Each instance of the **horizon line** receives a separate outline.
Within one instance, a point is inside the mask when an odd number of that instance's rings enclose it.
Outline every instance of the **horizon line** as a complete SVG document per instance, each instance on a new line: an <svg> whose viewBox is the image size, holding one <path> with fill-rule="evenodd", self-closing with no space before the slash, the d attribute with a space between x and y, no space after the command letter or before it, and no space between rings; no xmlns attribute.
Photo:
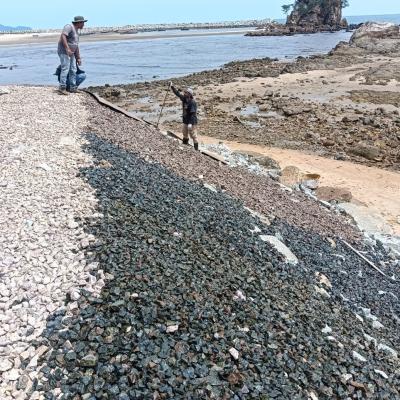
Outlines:
<svg viewBox="0 0 400 400"><path fill-rule="evenodd" d="M267 17L259 19L257 18L252 19L234 20L216 20L203 22L197 21L198 22L193 21L187 22L183 21L179 22L161 22L157 23L153 22L139 23L129 23L122 25L93 25L89 27L96 28L102 28L120 26L150 25L168 25L191 24L202 24L221 23L238 22L261 21L267 20L269 19L273 21L286 19L285 15L278 18L271 17ZM358 17L381 16L387 16L400 15L400 13L390 13L388 14L369 14L347 15L343 15L344 18L351 17ZM20 27L26 27L32 29L42 29L40 30L49 29L60 29L58 28L50 27L42 28L34 27L23 24L19 24L15 26L8 25L4 25L0 22L0 26L5 26L13 28Z"/></svg>

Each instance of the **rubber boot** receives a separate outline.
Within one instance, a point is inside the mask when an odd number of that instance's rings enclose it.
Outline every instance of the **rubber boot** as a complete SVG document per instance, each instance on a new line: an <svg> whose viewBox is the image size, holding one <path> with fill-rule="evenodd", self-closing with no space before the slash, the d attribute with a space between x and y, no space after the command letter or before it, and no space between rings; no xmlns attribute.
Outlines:
<svg viewBox="0 0 400 400"><path fill-rule="evenodd" d="M183 138L183 144L188 145L189 145L189 138Z"/></svg>
<svg viewBox="0 0 400 400"><path fill-rule="evenodd" d="M199 143L195 142L194 144L194 148L197 152L199 149Z"/></svg>

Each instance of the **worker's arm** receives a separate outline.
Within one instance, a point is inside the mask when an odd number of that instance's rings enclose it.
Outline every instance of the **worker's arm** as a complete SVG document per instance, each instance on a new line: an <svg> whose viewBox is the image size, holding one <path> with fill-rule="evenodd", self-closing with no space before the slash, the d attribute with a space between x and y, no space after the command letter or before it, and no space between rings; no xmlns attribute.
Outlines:
<svg viewBox="0 0 400 400"><path fill-rule="evenodd" d="M180 93L180 91L175 88L172 84L172 82L170 85L171 89L175 95L181 99L182 101L184 100L184 96Z"/></svg>
<svg viewBox="0 0 400 400"><path fill-rule="evenodd" d="M81 64L81 59L79 46L76 50L75 55L76 62L79 67Z"/></svg>
<svg viewBox="0 0 400 400"><path fill-rule="evenodd" d="M69 47L67 40L67 37L64 32L63 32L60 39L65 49L68 56L72 56L73 54L73 53Z"/></svg>

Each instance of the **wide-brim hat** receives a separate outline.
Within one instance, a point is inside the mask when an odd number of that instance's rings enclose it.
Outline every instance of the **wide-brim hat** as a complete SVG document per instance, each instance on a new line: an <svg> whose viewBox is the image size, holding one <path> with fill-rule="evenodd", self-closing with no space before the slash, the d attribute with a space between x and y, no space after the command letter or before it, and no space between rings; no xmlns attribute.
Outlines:
<svg viewBox="0 0 400 400"><path fill-rule="evenodd" d="M192 88L188 88L184 91L187 93L191 95L192 97L194 93L194 92Z"/></svg>
<svg viewBox="0 0 400 400"><path fill-rule="evenodd" d="M73 21L71 22L74 23L86 22L89 20L84 19L84 17L82 16L75 16Z"/></svg>

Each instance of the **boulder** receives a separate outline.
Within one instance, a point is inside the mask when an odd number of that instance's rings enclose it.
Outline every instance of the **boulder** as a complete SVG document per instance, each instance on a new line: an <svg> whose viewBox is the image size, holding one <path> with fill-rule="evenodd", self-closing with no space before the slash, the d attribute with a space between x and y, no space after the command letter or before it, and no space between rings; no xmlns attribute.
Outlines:
<svg viewBox="0 0 400 400"><path fill-rule="evenodd" d="M301 114L306 113L308 113L312 111L312 108L310 107L305 107L301 105L297 106L286 106L282 107L282 110L285 116L292 116Z"/></svg>
<svg viewBox="0 0 400 400"><path fill-rule="evenodd" d="M279 170L281 168L280 167L279 163L270 157L266 156L258 156L256 157L252 157L252 161L256 162L260 165L267 169L275 170Z"/></svg>
<svg viewBox="0 0 400 400"><path fill-rule="evenodd" d="M367 22L354 32L350 40L350 46L353 48L359 48L372 53L387 54L396 54L400 53L400 26L390 23L383 23Z"/></svg>
<svg viewBox="0 0 400 400"><path fill-rule="evenodd" d="M379 159L381 155L380 150L376 147L366 144L361 143L354 146L349 149L349 152L355 155L362 157L371 161L379 160Z"/></svg>
<svg viewBox="0 0 400 400"><path fill-rule="evenodd" d="M299 184L302 180L302 175L298 167L292 166L288 166L282 170L282 173L280 178L280 182L284 185L289 187L293 187Z"/></svg>
<svg viewBox="0 0 400 400"><path fill-rule="evenodd" d="M350 202L352 199L352 195L350 191L342 188L328 187L320 186L322 187L317 188L316 192L315 193L317 197L321 200L329 202L333 201L342 202Z"/></svg>
<svg viewBox="0 0 400 400"><path fill-rule="evenodd" d="M362 40L379 39L395 38L400 38L400 26L393 23L389 23L383 22L382 23L376 22L367 22L354 32L350 40L350 44L354 44Z"/></svg>
<svg viewBox="0 0 400 400"><path fill-rule="evenodd" d="M298 264L299 262L298 258L293 253L280 239L275 236L267 235L261 235L260 238L261 240L270 244L277 251L282 255L285 260L285 262L289 264L294 266Z"/></svg>

